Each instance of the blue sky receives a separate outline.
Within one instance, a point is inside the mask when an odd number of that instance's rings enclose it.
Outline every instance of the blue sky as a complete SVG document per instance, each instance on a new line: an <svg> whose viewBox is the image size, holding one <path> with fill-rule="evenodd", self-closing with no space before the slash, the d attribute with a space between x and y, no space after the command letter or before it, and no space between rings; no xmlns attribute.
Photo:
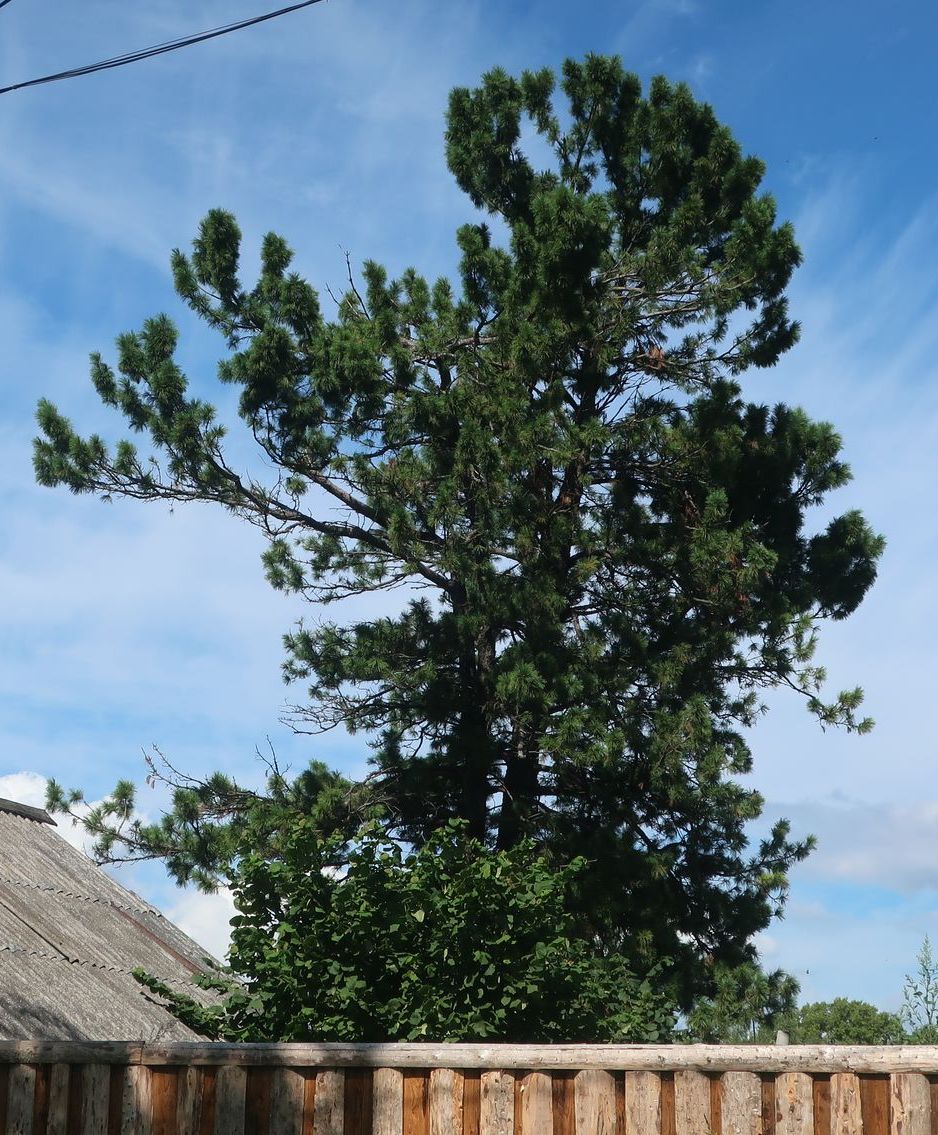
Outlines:
<svg viewBox="0 0 938 1135"><path fill-rule="evenodd" d="M773 5L667 0L592 3L329 0L309 10L230 37L115 72L0 96L0 619L0 795L36 796L46 775L101 796L119 776L143 780L142 750L155 743L182 768L256 776L255 749L273 743L282 761L298 766L314 755L354 772L364 766L361 740L295 738L278 720L286 701L300 696L279 681L280 637L301 611L262 581L257 536L211 511L95 501L35 487L29 463L35 401L48 395L86 431L115 432L87 380L87 356L157 311L167 310L184 329L181 355L196 386L215 395L211 376L222 345L194 324L172 295L167 254L190 241L203 214L217 204L235 211L245 232L249 269L260 234L273 227L295 246L298 265L317 286L343 286L344 253L435 274L453 267L453 230L471 213L442 164L442 116L448 90L498 63L515 72L592 51L618 52L631 70L686 80L768 165L766 184L797 231L806 256L790 292L803 340L774 371L746 379L751 399L795 403L838 426L856 476L831 507L861 507L888 540L880 581L857 615L823 635L820 654L836 688L861 682L878 728L866 739L821 732L800 706L778 696L754 734L755 783L767 796L766 816L788 815L797 833L815 832L820 848L793 876L788 915L760 938L764 961L795 973L809 999L856 995L895 1008L923 933L938 937L938 783L935 776L934 675L938 674L934 573L938 536L931 499L938 469L938 275L935 268L938 190L934 89L938 11L930 2ZM257 0L157 0L145 6L109 0L15 0L0 12L0 86L257 13ZM223 939L225 900L176 893L155 871L122 874L215 949ZM143 808L155 814L161 798L143 793Z"/></svg>

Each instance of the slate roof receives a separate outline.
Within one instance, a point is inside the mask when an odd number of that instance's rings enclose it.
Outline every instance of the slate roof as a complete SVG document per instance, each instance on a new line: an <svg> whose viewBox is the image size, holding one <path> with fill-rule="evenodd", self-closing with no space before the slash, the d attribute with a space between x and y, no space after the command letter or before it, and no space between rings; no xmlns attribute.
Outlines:
<svg viewBox="0 0 938 1135"><path fill-rule="evenodd" d="M138 965L182 991L193 991L191 976L204 967L206 952L151 905L117 883L56 833L54 821L43 810L0 799L0 1039L138 1040L191 1040L197 1037L152 1000L130 974Z"/></svg>

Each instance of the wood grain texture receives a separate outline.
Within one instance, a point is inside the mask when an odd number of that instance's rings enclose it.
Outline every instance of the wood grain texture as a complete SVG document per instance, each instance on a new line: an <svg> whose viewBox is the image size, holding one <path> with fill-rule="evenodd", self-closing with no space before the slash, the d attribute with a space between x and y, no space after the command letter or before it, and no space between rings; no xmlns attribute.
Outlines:
<svg viewBox="0 0 938 1135"><path fill-rule="evenodd" d="M676 1135L677 1130L675 1112L675 1074L664 1070L660 1077L661 1081L661 1135ZM621 1107L621 1113L619 1107L619 1078L615 1076L615 1130L622 1133L626 1128L626 1106L625 1077L622 1078Z"/></svg>
<svg viewBox="0 0 938 1135"><path fill-rule="evenodd" d="M831 1135L853 1135L862 1129L862 1111L859 1078L851 1073L837 1073L831 1076L830 1087L830 1101Z"/></svg>
<svg viewBox="0 0 938 1135"><path fill-rule="evenodd" d="M578 1073L574 1080L576 1130L580 1133L587 1131L600 1135L616 1135L616 1092L615 1079L610 1073L599 1070L585 1070ZM626 1106L628 1110L630 1086L627 1081L626 1092ZM654 1077L657 1086L659 1077ZM657 1097L655 1110L657 1118Z"/></svg>
<svg viewBox="0 0 938 1135"><path fill-rule="evenodd" d="M531 1072L519 1078L518 1093L517 1121L516 1126L519 1135L553 1135L552 1098L552 1085L550 1076L542 1072Z"/></svg>
<svg viewBox="0 0 938 1135"><path fill-rule="evenodd" d="M89 1064L81 1069L82 1085L81 1124L80 1128L82 1135L107 1135L110 1104L110 1070L107 1064Z"/></svg>
<svg viewBox="0 0 938 1135"><path fill-rule="evenodd" d="M480 1079L480 1135L514 1135L514 1076L509 1072L499 1069L482 1072Z"/></svg>
<svg viewBox="0 0 938 1135"><path fill-rule="evenodd" d="M830 1129L831 1088L829 1076L820 1075L812 1077L814 1129L815 1135L829 1135Z"/></svg>
<svg viewBox="0 0 938 1135"><path fill-rule="evenodd" d="M35 1069L35 1076L33 1110L33 1129L36 1135L46 1135L47 1130L51 1065L37 1065Z"/></svg>
<svg viewBox="0 0 938 1135"><path fill-rule="evenodd" d="M658 1076L651 1072L628 1070L625 1076L625 1097L626 1129L629 1135L657 1135L660 1125L660 1082ZM580 1128L578 1114L578 1131L590 1130L590 1127ZM576 1076L578 1081L581 1076L591 1074L583 1071ZM610 1133L615 1132L612 1126Z"/></svg>
<svg viewBox="0 0 938 1135"><path fill-rule="evenodd" d="M371 1069L346 1069L344 1073L345 1078L344 1095L344 1135L373 1135L373 1073Z"/></svg>
<svg viewBox="0 0 938 1135"><path fill-rule="evenodd" d="M428 1090L429 1094L429 1135L463 1135L463 1075L453 1069L433 1069L430 1073Z"/></svg>
<svg viewBox="0 0 938 1135"><path fill-rule="evenodd" d="M314 1102L313 1127L313 1135L344 1135L344 1071L340 1069L322 1069L317 1072Z"/></svg>
<svg viewBox="0 0 938 1135"><path fill-rule="evenodd" d="M125 1070L121 1111L120 1135L152 1135L149 1120L151 1113L150 1086L150 1072L148 1068L138 1065L132 1065ZM76 1084L81 1085L81 1078L77 1069L73 1069L70 1077L69 1110L73 1112L75 1105L72 1087Z"/></svg>
<svg viewBox="0 0 938 1135"><path fill-rule="evenodd" d="M762 1095L762 1115L764 1135L775 1135L776 1113L775 1080L774 1076L760 1076Z"/></svg>
<svg viewBox="0 0 938 1135"><path fill-rule="evenodd" d="M463 1135L479 1135L481 1112L481 1074L473 1070L464 1075L463 1092Z"/></svg>
<svg viewBox="0 0 938 1135"><path fill-rule="evenodd" d="M776 1077L776 1135L814 1135L813 1108L813 1085L811 1076L803 1072L785 1072Z"/></svg>
<svg viewBox="0 0 938 1135"><path fill-rule="evenodd" d="M67 1129L70 1067L61 1063L49 1066L49 1087L47 1111L46 1135L66 1135ZM117 1125L111 1124L110 1129L114 1135L120 1135L120 1114L118 1110ZM118 1069L118 1085L122 1088L124 1075L123 1070Z"/></svg>
<svg viewBox="0 0 938 1135"><path fill-rule="evenodd" d="M863 1135L889 1135L889 1080L887 1076L861 1076L860 1081L860 1091Z"/></svg>
<svg viewBox="0 0 938 1135"><path fill-rule="evenodd" d="M199 1069L191 1066L179 1070L177 1082L176 1115L176 1127L177 1135L199 1135L199 1120L201 1108L202 1077Z"/></svg>
<svg viewBox="0 0 938 1135"><path fill-rule="evenodd" d="M302 1072L291 1068L276 1069L273 1080L271 1095L271 1114L270 1125L273 1135L303 1135L303 1123L304 1097L306 1080Z"/></svg>
<svg viewBox="0 0 938 1135"><path fill-rule="evenodd" d="M177 1106L179 1069L172 1067L161 1067L150 1070L150 1091L152 1112L151 1119L151 1135L177 1135Z"/></svg>
<svg viewBox="0 0 938 1135"><path fill-rule="evenodd" d="M553 1135L576 1135L575 1078L571 1073L561 1072L552 1075L552 1091Z"/></svg>
<svg viewBox="0 0 938 1135"><path fill-rule="evenodd" d="M723 1135L763 1135L762 1083L760 1077L750 1072L737 1071L724 1073L721 1084L721 1125Z"/></svg>
<svg viewBox="0 0 938 1135"><path fill-rule="evenodd" d="M244 1135L269 1135L273 1069L265 1067L253 1067L246 1069Z"/></svg>
<svg viewBox="0 0 938 1135"><path fill-rule="evenodd" d="M6 1132L6 1125L8 1101L8 1087L10 1071L10 1064L0 1064L0 1132Z"/></svg>
<svg viewBox="0 0 938 1135"><path fill-rule="evenodd" d="M36 1073L34 1067L28 1064L19 1064L11 1068L7 1087L8 1094L6 1124L6 1135L33 1135L33 1120Z"/></svg>
<svg viewBox="0 0 938 1135"><path fill-rule="evenodd" d="M404 1073L403 1086L403 1135L429 1135L429 1071L417 1071L409 1070Z"/></svg>
<svg viewBox="0 0 938 1135"><path fill-rule="evenodd" d="M373 1123L374 1135L402 1135L403 1127L403 1073L398 1069L380 1068L373 1071Z"/></svg>
<svg viewBox="0 0 938 1135"><path fill-rule="evenodd" d="M30 1041L0 1041L0 1064L45 1063L204 1066L282 1066L324 1068L371 1067L533 1070L629 1069L639 1071L674 1071L685 1069L713 1073L741 1070L767 1074L809 1070L816 1073L850 1072L868 1075L888 1075L898 1071L938 1075L938 1046L920 1046L632 1045L395 1044L295 1043L269 1044L206 1042L155 1043Z"/></svg>
<svg viewBox="0 0 938 1135"><path fill-rule="evenodd" d="M217 1076L217 1067L199 1068L201 1079L201 1102L199 1118L199 1135L214 1135L215 1123L215 1107Z"/></svg>
<svg viewBox="0 0 938 1135"><path fill-rule="evenodd" d="M711 1086L709 1076L693 1071L681 1070L674 1073L674 1122L676 1135L700 1135L711 1128Z"/></svg>
<svg viewBox="0 0 938 1135"><path fill-rule="evenodd" d="M315 1107L316 1074L311 1068L304 1073L304 1092L303 1115L302 1135L313 1135L313 1127Z"/></svg>
<svg viewBox="0 0 938 1135"><path fill-rule="evenodd" d="M718 1076L709 1076L710 1088L710 1135L722 1135L722 1078Z"/></svg>
<svg viewBox="0 0 938 1135"><path fill-rule="evenodd" d="M890 1135L931 1135L931 1110L930 1087L927 1079L924 1075L912 1073L895 1073L890 1078Z"/></svg>
<svg viewBox="0 0 938 1135"><path fill-rule="evenodd" d="M244 1135L245 1122L247 1073L244 1067L232 1065L219 1068L216 1076L215 1093L215 1135Z"/></svg>

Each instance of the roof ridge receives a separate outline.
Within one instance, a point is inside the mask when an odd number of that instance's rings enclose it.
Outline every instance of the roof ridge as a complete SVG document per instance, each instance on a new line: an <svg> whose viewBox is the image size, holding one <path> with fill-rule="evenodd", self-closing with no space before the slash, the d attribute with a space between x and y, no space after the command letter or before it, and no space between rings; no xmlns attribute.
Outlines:
<svg viewBox="0 0 938 1135"><path fill-rule="evenodd" d="M46 810L30 805L4 798L0 798L0 811L27 819L35 822L57 826L56 822Z"/></svg>
<svg viewBox="0 0 938 1135"><path fill-rule="evenodd" d="M104 896L94 897L75 891L64 889L53 884L43 884L0 876L0 884L25 888L78 899L85 902L105 904L119 910L126 910L138 913L150 913L161 919L166 917L157 908L141 902L139 906L126 903L121 903L115 900Z"/></svg>

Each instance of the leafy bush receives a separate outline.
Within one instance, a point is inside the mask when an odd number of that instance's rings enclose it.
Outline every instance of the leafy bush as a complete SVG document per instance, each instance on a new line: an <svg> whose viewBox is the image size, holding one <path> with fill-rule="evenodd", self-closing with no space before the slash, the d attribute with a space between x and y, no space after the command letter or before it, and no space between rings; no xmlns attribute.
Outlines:
<svg viewBox="0 0 938 1135"><path fill-rule="evenodd" d="M163 996L178 1017L205 1035L227 1040L442 1041L652 1041L668 1038L674 1018L658 969L639 979L619 956L602 955L592 943L576 935L565 904L572 883L586 865L582 859L555 870L528 840L506 851L491 851L466 836L464 825L454 820L417 851L407 853L374 826L363 830L341 872L330 866L337 859L332 841L320 839L310 822L300 821L273 859L250 850L238 863L231 878L237 907L228 969L207 982L224 995L220 1004L207 1008L146 975L137 975L152 991Z"/></svg>

